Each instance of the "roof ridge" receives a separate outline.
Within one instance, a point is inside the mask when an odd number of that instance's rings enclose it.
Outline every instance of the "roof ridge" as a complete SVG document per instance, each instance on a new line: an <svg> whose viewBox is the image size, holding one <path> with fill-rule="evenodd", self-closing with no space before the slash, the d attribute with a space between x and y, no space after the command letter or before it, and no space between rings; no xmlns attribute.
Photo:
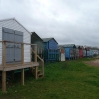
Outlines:
<svg viewBox="0 0 99 99"><path fill-rule="evenodd" d="M25 29L28 33L33 34L27 30L22 24L15 19L15 17L13 18L4 19L0 20L1 23L3 21L14 20Z"/></svg>

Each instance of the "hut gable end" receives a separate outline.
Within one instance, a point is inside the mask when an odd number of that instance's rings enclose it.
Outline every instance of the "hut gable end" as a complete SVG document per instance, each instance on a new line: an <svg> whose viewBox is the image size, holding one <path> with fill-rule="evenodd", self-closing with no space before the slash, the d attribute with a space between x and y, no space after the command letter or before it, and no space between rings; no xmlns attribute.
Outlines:
<svg viewBox="0 0 99 99"><path fill-rule="evenodd" d="M1 20L0 21L0 39L2 42L3 38L2 40L3 34L2 30L3 32L3 28L9 29L15 31L20 31L18 32L23 33L23 43L30 43L31 42L31 38L29 37L31 37L31 33L24 27L14 18L9 19ZM24 62L30 62L31 61L30 56L30 46L26 45L24 45ZM0 42L0 56L2 56L2 45ZM2 57L0 57L0 65L2 62Z"/></svg>
<svg viewBox="0 0 99 99"><path fill-rule="evenodd" d="M56 40L53 38L43 38L43 43L44 41L45 48L50 49L57 49L58 48L58 44Z"/></svg>
<svg viewBox="0 0 99 99"><path fill-rule="evenodd" d="M31 39L31 43L33 44L37 44L38 48L42 48L43 46L43 40L34 32L32 32Z"/></svg>

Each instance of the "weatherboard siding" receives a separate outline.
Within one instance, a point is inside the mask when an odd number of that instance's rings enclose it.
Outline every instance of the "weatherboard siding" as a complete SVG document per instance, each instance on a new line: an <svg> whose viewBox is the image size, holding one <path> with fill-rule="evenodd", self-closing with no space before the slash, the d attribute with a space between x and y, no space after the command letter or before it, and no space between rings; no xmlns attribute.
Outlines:
<svg viewBox="0 0 99 99"><path fill-rule="evenodd" d="M3 27L15 30L22 32L23 32L23 42L26 43L30 43L31 39L30 36L31 36L28 31L27 31L19 24L13 19L9 20L3 21L0 21L0 40L2 40L2 27ZM30 56L30 46L28 45L24 45L24 61L26 62L30 62L31 61ZM2 45L0 42L0 65L2 62Z"/></svg>
<svg viewBox="0 0 99 99"><path fill-rule="evenodd" d="M70 58L70 48L65 48L65 58Z"/></svg>
<svg viewBox="0 0 99 99"><path fill-rule="evenodd" d="M83 52L83 56L86 57L86 50L84 48Z"/></svg>
<svg viewBox="0 0 99 99"><path fill-rule="evenodd" d="M56 41L53 39L52 39L47 43L49 43L48 46L49 48L47 49L58 49L58 45Z"/></svg>
<svg viewBox="0 0 99 99"><path fill-rule="evenodd" d="M56 41L53 39L50 40L50 41L42 43L44 44L44 48L47 49L58 49L58 45Z"/></svg>
<svg viewBox="0 0 99 99"><path fill-rule="evenodd" d="M44 42L44 50L45 48L44 54L45 52L44 56L44 60L45 62L52 61L58 61L59 59L59 55L58 46L57 42L53 39L50 40L46 42Z"/></svg>
<svg viewBox="0 0 99 99"><path fill-rule="evenodd" d="M44 45L44 49L48 49L48 42L44 42L43 45Z"/></svg>

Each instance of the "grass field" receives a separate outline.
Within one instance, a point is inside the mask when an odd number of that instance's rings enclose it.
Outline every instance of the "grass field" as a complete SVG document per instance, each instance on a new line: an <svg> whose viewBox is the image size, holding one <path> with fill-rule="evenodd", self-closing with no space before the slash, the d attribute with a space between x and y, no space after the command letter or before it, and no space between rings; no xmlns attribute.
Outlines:
<svg viewBox="0 0 99 99"><path fill-rule="evenodd" d="M23 86L19 83L16 83L12 86L8 88L6 93L2 93L0 90L0 99L99 99L99 69L98 67L90 66L84 64L83 61L90 61L91 59L89 58L87 59L83 59L71 61L61 62L46 64L45 67L45 77L41 79L36 80L32 77L27 77L25 80L25 86Z"/></svg>

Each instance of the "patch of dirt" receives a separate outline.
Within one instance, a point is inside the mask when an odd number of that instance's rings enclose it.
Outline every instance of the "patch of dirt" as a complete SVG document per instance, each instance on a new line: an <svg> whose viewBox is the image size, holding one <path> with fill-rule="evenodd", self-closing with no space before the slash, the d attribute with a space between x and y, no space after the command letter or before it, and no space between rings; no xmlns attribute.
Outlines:
<svg viewBox="0 0 99 99"><path fill-rule="evenodd" d="M91 61L84 62L84 63L94 66L99 66L99 59Z"/></svg>

